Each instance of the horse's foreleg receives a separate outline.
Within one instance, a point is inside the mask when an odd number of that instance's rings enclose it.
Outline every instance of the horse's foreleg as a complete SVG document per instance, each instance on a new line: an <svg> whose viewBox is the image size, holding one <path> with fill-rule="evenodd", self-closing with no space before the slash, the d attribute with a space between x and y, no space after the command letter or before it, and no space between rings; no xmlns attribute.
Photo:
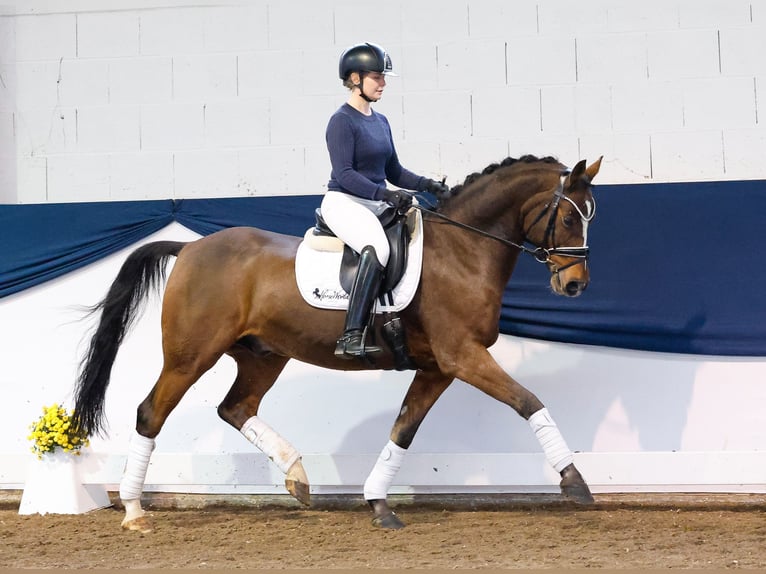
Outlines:
<svg viewBox="0 0 766 574"><path fill-rule="evenodd" d="M389 507L386 500L388 491L403 461L404 456L427 413L451 382L452 378L446 376L439 372L430 372L418 371L404 399L398 416L391 431L390 439L382 451L364 485L364 496L373 511L373 525L384 528L395 529L404 528L404 524Z"/></svg>
<svg viewBox="0 0 766 574"><path fill-rule="evenodd" d="M457 361L460 366L460 371L456 376L511 407L528 422L540 444L548 462L561 475L560 489L565 496L579 503L588 504L593 503L593 497L585 481L573 462L573 454L567 445L557 425L545 407L535 395L512 378L497 364L486 349L482 347L465 356L474 358Z"/></svg>
<svg viewBox="0 0 766 574"><path fill-rule="evenodd" d="M272 386L284 368L289 359L275 355L265 355L259 354L244 346L238 345L229 352L238 364L238 372L234 383L218 409L219 416L242 433L244 437L268 456L286 476L285 486L290 494L304 504L310 505L310 492L308 479L301 461L301 455L291 444L256 415L263 397Z"/></svg>

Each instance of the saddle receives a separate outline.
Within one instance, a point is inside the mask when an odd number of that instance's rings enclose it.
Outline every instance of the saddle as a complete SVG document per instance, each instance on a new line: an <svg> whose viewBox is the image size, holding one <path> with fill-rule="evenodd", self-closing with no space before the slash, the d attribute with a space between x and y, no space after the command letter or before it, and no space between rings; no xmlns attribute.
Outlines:
<svg viewBox="0 0 766 574"><path fill-rule="evenodd" d="M389 207L378 216L389 243L390 251L389 259L384 274L379 296L383 296L390 293L402 278L407 266L409 240L411 233L410 212L401 214L393 207ZM350 293L358 269L360 254L355 251L347 245L343 244L343 253L339 273L340 284L346 293ZM334 239L340 242L323 218L319 207L315 211L315 225L304 237L316 246L318 242L323 242L327 251L328 239Z"/></svg>

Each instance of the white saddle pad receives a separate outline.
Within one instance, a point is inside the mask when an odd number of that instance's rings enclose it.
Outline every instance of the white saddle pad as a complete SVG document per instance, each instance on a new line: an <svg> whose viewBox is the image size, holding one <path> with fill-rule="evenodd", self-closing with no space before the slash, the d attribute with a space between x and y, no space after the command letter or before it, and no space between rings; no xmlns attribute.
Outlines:
<svg viewBox="0 0 766 574"><path fill-rule="evenodd" d="M312 238L312 227L306 233L297 251L295 265L298 288L305 301L312 306L323 309L347 310L349 297L340 284L339 274L344 244L338 238ZM415 210L413 219L415 223L412 227L406 268L401 280L392 291L394 305L382 304L378 299L375 309L375 313L394 312L403 309L411 302L419 283L422 266L423 243L422 236L422 215L419 210Z"/></svg>

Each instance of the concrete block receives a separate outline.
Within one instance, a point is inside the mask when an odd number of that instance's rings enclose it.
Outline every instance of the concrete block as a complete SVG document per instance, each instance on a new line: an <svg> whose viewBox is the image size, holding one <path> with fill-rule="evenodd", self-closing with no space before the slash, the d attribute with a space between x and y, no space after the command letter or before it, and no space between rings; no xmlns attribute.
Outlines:
<svg viewBox="0 0 766 574"><path fill-rule="evenodd" d="M471 95L467 92L444 92L435 94L421 93L406 94L403 99L403 113L405 134L408 139L432 141L461 141L471 134Z"/></svg>
<svg viewBox="0 0 766 574"><path fill-rule="evenodd" d="M685 127L698 129L733 128L756 127L757 121L755 84L752 78L742 77L740 78L718 78L699 80L688 80L683 82L684 122Z"/></svg>
<svg viewBox="0 0 766 574"><path fill-rule="evenodd" d="M440 154L440 143L433 140L400 140L396 142L397 151L400 161L405 168L419 175L434 179L440 179L445 175L441 169Z"/></svg>
<svg viewBox="0 0 766 574"><path fill-rule="evenodd" d="M402 45L400 62L394 62L394 66L400 76L391 80L391 84L396 83L401 84L401 90L409 92L438 89L438 48L430 44Z"/></svg>
<svg viewBox="0 0 766 574"><path fill-rule="evenodd" d="M195 150L193 151L179 151L174 154L174 164L175 198L231 197L245 195L238 190L238 163L236 151L225 151Z"/></svg>
<svg viewBox="0 0 766 574"><path fill-rule="evenodd" d="M47 158L47 201L52 203L61 202L102 201L109 198L110 175L108 154L90 154L86 155L54 155Z"/></svg>
<svg viewBox="0 0 766 574"><path fill-rule="evenodd" d="M603 84L592 84L584 85L578 84L573 88L575 123L575 128L578 134L597 133L607 133L612 131L612 94L610 86ZM542 88L544 92L555 88Z"/></svg>
<svg viewBox="0 0 766 574"><path fill-rule="evenodd" d="M58 80L60 72L60 62L19 62L10 76L15 84L15 94L10 96L14 99L15 107L19 109L38 108L52 108L59 104Z"/></svg>
<svg viewBox="0 0 766 574"><path fill-rule="evenodd" d="M301 54L301 64L299 68L302 72L301 77L295 79L294 86L296 91L304 94L321 96L349 94L339 78L339 59L342 51L336 48L322 49L312 50L303 50ZM400 91L401 77L390 77L387 82L386 93L396 92ZM395 69L399 61L394 63ZM281 76L287 71L283 70ZM297 72L287 72L292 74Z"/></svg>
<svg viewBox="0 0 766 574"><path fill-rule="evenodd" d="M576 35L580 37L595 32L604 32L607 27L607 8L612 3L607 0L590 0L586 2L572 2L568 0L547 0L538 4L538 22L540 35Z"/></svg>
<svg viewBox="0 0 766 574"><path fill-rule="evenodd" d="M539 157L551 156L556 158L568 167L573 167L580 158L578 140L576 136L566 136L517 132L509 135L509 155L516 158L529 154L535 155Z"/></svg>
<svg viewBox="0 0 766 574"><path fill-rule="evenodd" d="M679 24L681 28L705 28L719 30L727 27L748 25L751 21L751 2L747 0L728 0L724 1L716 0L678 0Z"/></svg>
<svg viewBox="0 0 766 574"><path fill-rule="evenodd" d="M227 102L217 102L206 105L204 114L205 124L205 145L209 148L218 148L263 145L268 145L270 141L270 103L268 98L248 98Z"/></svg>
<svg viewBox="0 0 766 574"><path fill-rule="evenodd" d="M237 57L232 54L201 54L197 55L174 56L172 68L173 72L173 99L177 101L206 103L226 98L234 98L237 94Z"/></svg>
<svg viewBox="0 0 766 574"><path fill-rule="evenodd" d="M139 151L141 143L140 120L139 107L135 105L110 105L106 106L92 106L77 108L77 149L83 152Z"/></svg>
<svg viewBox="0 0 766 574"><path fill-rule="evenodd" d="M139 13L134 11L107 11L103 12L83 12L77 14L77 57L82 58L105 58L135 56L139 55Z"/></svg>
<svg viewBox="0 0 766 574"><path fill-rule="evenodd" d="M440 0L419 0L415 2L408 2L403 4L401 8L402 28L402 43L439 43L456 41L467 38L469 33L468 18L468 5L464 2L444 2Z"/></svg>
<svg viewBox="0 0 766 574"><path fill-rule="evenodd" d="M141 106L141 150L187 150L201 147L204 140L204 117L203 106L199 104L163 104Z"/></svg>
<svg viewBox="0 0 766 574"><path fill-rule="evenodd" d="M77 132L76 119L76 110L72 108L59 108L54 110L49 108L30 108L17 111L15 117L16 149L19 155L43 155L63 153L76 151L76 136Z"/></svg>
<svg viewBox="0 0 766 574"><path fill-rule="evenodd" d="M713 77L719 74L719 61L718 36L716 30L677 30L679 31L655 32L647 35L648 73L649 78L656 80L660 79L675 80L687 78L700 78Z"/></svg>
<svg viewBox="0 0 766 574"><path fill-rule="evenodd" d="M271 131L270 144L279 146L298 145L319 145L324 141L327 122L330 116L340 105L337 98L333 97L302 96L297 97L272 98L270 111Z"/></svg>
<svg viewBox="0 0 766 574"><path fill-rule="evenodd" d="M623 33L621 34L604 34L584 35L576 39L577 60L577 81L585 83L625 82L647 78L646 34Z"/></svg>
<svg viewBox="0 0 766 574"><path fill-rule="evenodd" d="M174 198L173 164L173 154L169 152L142 152L140 153L123 153L113 154L110 159L110 199L116 201L124 201L156 199Z"/></svg>
<svg viewBox="0 0 766 574"><path fill-rule="evenodd" d="M28 204L33 203L45 203L49 201L47 187L47 158L27 155L18 155L16 165L16 201L13 202Z"/></svg>
<svg viewBox="0 0 766 574"><path fill-rule="evenodd" d="M299 95L303 93L304 81L303 55L301 50L270 50L240 54L237 59L238 79L238 96L243 97L265 96L274 94L278 83L278 93L288 90L291 95ZM337 68L333 74L337 77Z"/></svg>
<svg viewBox="0 0 766 574"><path fill-rule="evenodd" d="M61 61L58 83L58 102L62 105L76 106L106 104L109 100L109 63L105 60L92 60L66 59Z"/></svg>
<svg viewBox="0 0 766 574"><path fill-rule="evenodd" d="M315 144L304 146L304 181L303 188L306 194L322 194L326 192L331 170L329 155L324 141L322 144Z"/></svg>
<svg viewBox="0 0 766 574"><path fill-rule="evenodd" d="M332 45L334 41L334 26L333 3L329 0L317 0L310 3L301 3L297 8L295 4L288 2L270 2L269 7L269 47L273 49L313 49L316 45L325 46Z"/></svg>
<svg viewBox="0 0 766 574"><path fill-rule="evenodd" d="M0 63L0 111L4 111L13 112L16 108L18 87L16 64L4 64Z"/></svg>
<svg viewBox="0 0 766 574"><path fill-rule="evenodd" d="M649 181L652 176L650 138L649 134L638 134L603 133L599 134L579 135L580 149L580 159L587 159L589 164L603 155L602 165L597 180L597 184L638 183Z"/></svg>
<svg viewBox="0 0 766 574"><path fill-rule="evenodd" d="M506 38L510 36L538 34L538 3L534 0L515 0L513 3L501 0L468 0L468 11L469 35L472 39L481 38Z"/></svg>
<svg viewBox="0 0 766 574"><path fill-rule="evenodd" d="M656 133L651 135L653 181L702 181L723 179L725 175L723 159L723 138L720 130L688 130L672 132Z"/></svg>
<svg viewBox="0 0 766 574"><path fill-rule="evenodd" d="M452 43L443 43L438 46L438 84L441 89L471 89L475 86L479 85L485 88L506 86L505 42L501 40L472 40Z"/></svg>
<svg viewBox="0 0 766 574"><path fill-rule="evenodd" d="M669 130L681 128L683 124L683 94L681 86L674 82L661 82L645 81L616 85L612 87L612 113L613 125L615 132L624 132L633 131L647 133L654 130Z"/></svg>
<svg viewBox="0 0 766 574"><path fill-rule="evenodd" d="M239 167L238 195L301 195L315 191L320 183L319 179L311 189L307 189L305 174L304 149L300 146L267 146L238 151Z"/></svg>
<svg viewBox="0 0 766 574"><path fill-rule="evenodd" d="M492 163L501 161L508 156L508 138L488 138L472 137L460 142L444 142L439 145L440 163L440 168L435 176L429 176L435 179L447 176L446 184L452 187L464 183L466 177L475 172L481 172L484 168Z"/></svg>
<svg viewBox="0 0 766 574"><path fill-rule="evenodd" d="M268 4L262 1L254 3L250 2L239 6L217 6L208 8L204 18L204 44L207 52L235 52L266 49L268 45Z"/></svg>
<svg viewBox="0 0 766 574"><path fill-rule="evenodd" d="M540 106L540 89L528 87L511 87L513 88L477 90L472 94L472 136L480 138L508 138L517 133L539 133L541 129Z"/></svg>
<svg viewBox="0 0 766 574"><path fill-rule="evenodd" d="M766 74L766 60L763 56L766 52L766 35L764 31L765 21L763 26L758 27L754 26L739 28L728 28L720 31L721 71L722 75L729 76L745 75L749 76L761 74Z"/></svg>
<svg viewBox="0 0 766 574"><path fill-rule="evenodd" d="M508 39L507 47L508 85L533 85L571 83L576 82L576 55L574 38L563 35L551 36L515 37Z"/></svg>
<svg viewBox="0 0 766 574"><path fill-rule="evenodd" d="M156 104L170 102L172 98L172 59L163 57L140 57L142 58L119 59L110 61L109 68L109 84L110 102L121 104L140 104L149 103Z"/></svg>
<svg viewBox="0 0 766 574"><path fill-rule="evenodd" d="M764 158L766 158L766 132L761 128L752 128L748 129L724 130L723 137L725 172L727 179L744 179L763 178L764 164Z"/></svg>
<svg viewBox="0 0 766 574"><path fill-rule="evenodd" d="M206 18L209 14L209 8L203 7L176 7L167 9L147 10L142 11L140 15L140 54L150 56L168 56L204 52L204 30Z"/></svg>
<svg viewBox="0 0 766 574"><path fill-rule="evenodd" d="M76 49L77 19L74 13L57 14L23 15L15 17L16 57L17 61L56 60L63 58L73 58L77 56Z"/></svg>
<svg viewBox="0 0 766 574"><path fill-rule="evenodd" d="M378 3L367 0L344 4L337 3L333 7L335 30L335 44L339 49L339 53L345 48L358 43L369 41L380 45L388 51L393 46L402 44L402 15L399 9L382 9ZM364 22L364 27L360 28L360 22ZM398 63L394 62L395 68ZM375 17L370 17L372 13Z"/></svg>
<svg viewBox="0 0 766 574"><path fill-rule="evenodd" d="M548 86L541 88L540 93L541 123L543 132L569 134L598 133L607 133L612 131L611 118L611 93L608 85L578 85L571 86Z"/></svg>
<svg viewBox="0 0 766 574"><path fill-rule="evenodd" d="M678 29L679 25L679 9L677 3L664 0L645 0L639 3L633 2L611 2L607 7L607 31L620 33L627 32L643 32Z"/></svg>

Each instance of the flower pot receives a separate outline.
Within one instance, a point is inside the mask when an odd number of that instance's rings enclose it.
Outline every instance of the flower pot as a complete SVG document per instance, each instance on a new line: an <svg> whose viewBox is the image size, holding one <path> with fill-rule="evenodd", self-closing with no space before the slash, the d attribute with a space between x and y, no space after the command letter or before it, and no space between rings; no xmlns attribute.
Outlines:
<svg viewBox="0 0 766 574"><path fill-rule="evenodd" d="M79 514L94 510L112 505L105 489L102 485L89 484L85 485L81 481L77 455L59 450L52 453L45 453L40 460L36 458L30 463L19 509L19 514Z"/></svg>

